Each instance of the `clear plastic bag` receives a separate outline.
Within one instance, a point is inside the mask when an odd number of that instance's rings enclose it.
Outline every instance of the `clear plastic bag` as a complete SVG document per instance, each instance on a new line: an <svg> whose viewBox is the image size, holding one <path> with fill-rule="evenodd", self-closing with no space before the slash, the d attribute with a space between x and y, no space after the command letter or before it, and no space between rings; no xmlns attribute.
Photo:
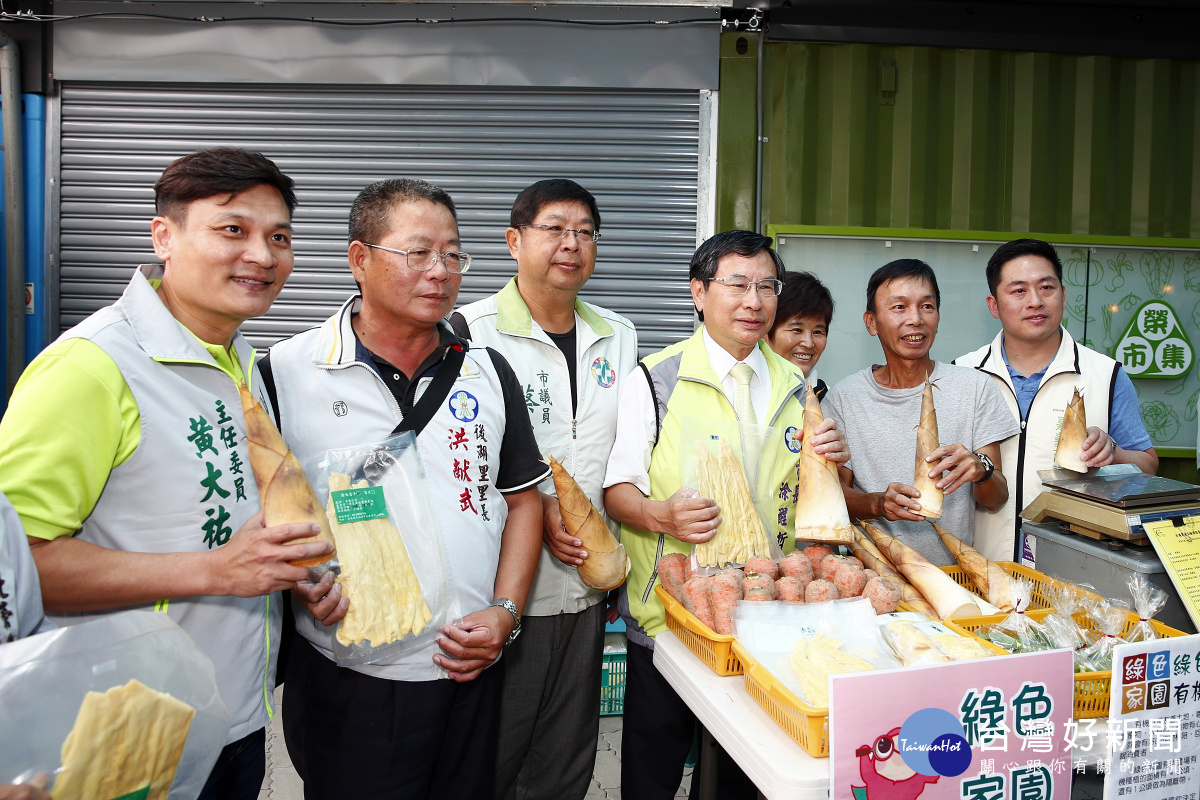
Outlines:
<svg viewBox="0 0 1200 800"><path fill-rule="evenodd" d="M1030 606L1032 595L1032 583L1023 579L1017 579L1014 583L1012 591L1012 602L1015 610L1003 620L980 632L980 636L987 639L1012 653L1022 653L1037 652L1054 648L1053 644L1041 625L1025 613Z"/></svg>
<svg viewBox="0 0 1200 800"><path fill-rule="evenodd" d="M310 569L310 577L317 581L324 572L332 569L350 603L346 617L328 631L332 653L338 665L370 664L389 659L422 645L461 614L452 594L450 569L441 532L428 495L415 435L407 431L377 443L328 451L306 469L327 512L337 545L336 559Z"/></svg>
<svg viewBox="0 0 1200 800"><path fill-rule="evenodd" d="M1168 599L1167 593L1150 582L1143 574L1134 572L1127 582L1131 596L1133 610L1138 614L1139 620L1125 636L1125 640L1130 643L1155 640L1161 637L1150 624L1150 619L1164 608Z"/></svg>
<svg viewBox="0 0 1200 800"><path fill-rule="evenodd" d="M228 713L219 693L212 663L181 628L166 615L147 611L129 611L112 614L0 646L0 784L29 782L40 771L56 777L62 766L62 748L88 691L102 693L134 680L183 702L195 709L169 795L172 800L194 800L199 794L229 734Z"/></svg>
<svg viewBox="0 0 1200 800"><path fill-rule="evenodd" d="M722 522L712 540L693 546L691 562L693 570L708 576L727 566L742 567L750 557L759 556L778 561L783 554L772 532L773 527L762 511L764 500L758 488L758 471L769 440L777 433L770 426L742 425L735 421L686 418L681 421L679 454L682 486L717 502L721 509Z"/></svg>
<svg viewBox="0 0 1200 800"><path fill-rule="evenodd" d="M1099 639L1083 651L1084 662L1088 671L1109 671L1112 667L1112 652L1116 645L1126 642L1120 635L1128 620L1129 608L1123 601L1113 600L1103 600L1087 611L1100 633Z"/></svg>
<svg viewBox="0 0 1200 800"><path fill-rule="evenodd" d="M1075 615L1084 611L1084 598L1088 596L1081 587L1071 583L1063 582L1049 587L1044 591L1054 612L1043 619L1042 626L1055 647L1072 650L1076 672L1091 670L1083 651L1094 642L1095 637L1075 620Z"/></svg>

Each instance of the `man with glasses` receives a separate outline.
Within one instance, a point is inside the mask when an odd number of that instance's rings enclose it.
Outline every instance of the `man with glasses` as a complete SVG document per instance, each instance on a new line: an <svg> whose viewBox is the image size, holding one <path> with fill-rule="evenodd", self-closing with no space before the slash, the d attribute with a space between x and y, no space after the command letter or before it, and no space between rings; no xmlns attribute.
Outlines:
<svg viewBox="0 0 1200 800"><path fill-rule="evenodd" d="M713 538L723 511L712 501L683 486L680 451L691 445L684 432L686 419L713 420L713 431L738 423L749 434L771 427L758 459L757 497L772 497L770 528L784 552L794 549L795 477L803 425L805 380L800 369L773 352L764 340L775 314L783 265L767 237L748 231L729 231L710 238L695 252L690 265L690 291L703 326L691 337L643 359L645 373L625 382L618 411L617 434L604 481L607 512L622 524L622 541L633 564L620 601L629 636L624 714L621 787L624 800L667 800L677 793L695 727L695 717L653 665L654 637L666 629L665 612L654 591L657 558L670 553L690 554L694 545ZM719 798L757 798L756 788L722 751L718 773ZM828 418L813 437L816 451L839 463L849 459L844 440Z"/></svg>
<svg viewBox="0 0 1200 800"><path fill-rule="evenodd" d="M498 293L461 309L450 322L477 344L496 348L507 357L525 390L530 420L542 452L560 460L598 509L603 509L603 476L615 435L617 402L622 384L637 362L637 339L632 323L620 315L577 299L595 268L601 216L593 195L570 179L538 181L521 192L513 204L505 240L517 266L517 275ZM543 545L538 571L525 612L522 637L508 650L497 769L497 800L519 797L548 800L581 800L587 794L595 760L602 662L605 594L584 584L575 570L589 555L563 527L552 480L543 482Z"/></svg>
<svg viewBox="0 0 1200 800"><path fill-rule="evenodd" d="M286 683L284 729L289 753L305 786L305 798L490 798L493 793L499 705L505 663L498 658L521 630L521 613L535 572L540 546L541 505L537 486L547 475L530 428L521 387L507 362L493 350L462 342L445 322L472 258L461 250L454 203L445 191L423 180L391 179L367 186L354 201L350 214L348 260L360 292L320 326L273 346L266 372L274 379L281 432L302 463L310 463L328 450L381 441L404 429L415 432L429 494L449 559L453 601L466 616L423 638L418 645L370 664L341 668L334 663L331 626L344 616L349 602L334 583L326 595L298 609Z"/></svg>

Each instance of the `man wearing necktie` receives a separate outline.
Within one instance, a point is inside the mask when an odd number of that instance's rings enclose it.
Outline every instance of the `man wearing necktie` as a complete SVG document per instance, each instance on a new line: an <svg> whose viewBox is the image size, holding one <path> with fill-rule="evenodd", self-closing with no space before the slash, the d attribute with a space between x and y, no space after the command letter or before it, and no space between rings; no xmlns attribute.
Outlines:
<svg viewBox="0 0 1200 800"><path fill-rule="evenodd" d="M664 609L654 593L657 558L670 553L690 554L694 545L712 539L721 520L721 508L682 484L681 449L691 445L683 438L683 420L712 420L714 432L735 425L767 434L758 463L758 495L779 499L764 511L784 553L794 549L795 472L803 423L805 380L799 368L774 353L762 339L773 323L784 265L766 236L736 229L709 238L693 255L689 273L691 292L702 325L691 337L643 359L641 381L635 373L624 383L617 415L617 433L604 482L607 513L622 524L622 541L632 562L620 603L629 638L622 750L622 796L628 800L673 797L678 789L696 718L652 664L654 637L666 629ZM757 797L757 791L733 761L721 753L718 796L732 800ZM816 451L840 464L850 459L843 436L828 419L813 436Z"/></svg>

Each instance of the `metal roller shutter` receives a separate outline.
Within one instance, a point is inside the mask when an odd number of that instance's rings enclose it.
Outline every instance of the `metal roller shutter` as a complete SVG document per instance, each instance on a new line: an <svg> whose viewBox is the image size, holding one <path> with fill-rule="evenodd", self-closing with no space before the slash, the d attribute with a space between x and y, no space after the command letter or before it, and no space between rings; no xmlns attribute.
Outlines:
<svg viewBox="0 0 1200 800"><path fill-rule="evenodd" d="M666 345L692 332L692 306L685 276L696 239L700 99L697 91L663 91L509 88L391 87L384 89L64 83L61 92L60 187L60 327L64 330L118 297L135 266L153 259L149 236L154 181L170 160L199 148L225 143L262 151L296 180L300 204L295 217L296 270L268 315L244 326L251 341L261 347L320 322L355 289L345 263L347 212L355 193L373 180L396 176L425 177L446 189L457 202L463 245L477 259L463 281L460 305L498 290L516 270L502 238L512 200L525 185L547 177L573 178L597 196L603 222L597 270L582 297L625 314L637 325L643 353Z"/></svg>

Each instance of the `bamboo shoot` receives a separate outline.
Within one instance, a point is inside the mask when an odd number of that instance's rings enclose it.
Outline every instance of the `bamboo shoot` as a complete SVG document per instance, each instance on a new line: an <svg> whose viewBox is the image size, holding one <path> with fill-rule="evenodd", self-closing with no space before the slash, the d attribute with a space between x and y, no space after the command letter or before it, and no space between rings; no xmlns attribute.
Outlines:
<svg viewBox="0 0 1200 800"><path fill-rule="evenodd" d="M812 439L814 432L824 419L819 402L810 387L806 395L802 447L798 467L798 490L795 517L795 536L796 540L827 542L850 543L854 538L836 464L815 451Z"/></svg>
<svg viewBox="0 0 1200 800"><path fill-rule="evenodd" d="M601 515L575 480L552 455L549 459L563 523L569 534L579 539L589 555L577 569L579 575L585 584L593 588L606 591L619 587L625 580L630 564L623 545L616 539Z"/></svg>
<svg viewBox="0 0 1200 800"><path fill-rule="evenodd" d="M855 539L850 545L851 549L867 568L872 569L881 576L896 580L901 588L901 600L911 606L913 609L931 619L939 618L936 611L912 584L908 582L878 550L868 536L857 529Z"/></svg>
<svg viewBox="0 0 1200 800"><path fill-rule="evenodd" d="M269 527L294 523L317 523L321 530L314 536L290 540L291 544L321 541L335 542L327 516L302 467L258 401L243 384L238 386L245 422L250 464L255 478L264 515L265 524ZM296 566L313 566L330 560L337 554L335 550L322 556L292 563Z"/></svg>
<svg viewBox="0 0 1200 800"><path fill-rule="evenodd" d="M1012 590L1015 579L996 563L989 560L976 550L943 527L931 521L932 525L947 548L970 578L983 597L1004 612L1013 612Z"/></svg>
<svg viewBox="0 0 1200 800"><path fill-rule="evenodd" d="M907 545L873 526L864 526L879 548L914 587L918 589L934 609L939 619L944 620L954 617L975 616L985 613L983 601L958 584L944 572Z"/></svg>
<svg viewBox="0 0 1200 800"><path fill-rule="evenodd" d="M1057 466L1076 472L1087 473L1088 467L1082 458L1083 444L1088 435L1084 402L1078 388L1075 388L1072 398L1064 413L1055 458Z"/></svg>
<svg viewBox="0 0 1200 800"><path fill-rule="evenodd" d="M700 566L724 567L728 564L742 565L753 556L772 557L770 539L754 505L746 474L741 461L725 438L718 437L718 455L712 454L703 442L697 446L696 471L699 492L704 497L713 499L719 507L722 520L714 537L705 543L696 545L695 555Z"/></svg>
<svg viewBox="0 0 1200 800"><path fill-rule="evenodd" d="M927 377L922 398L920 421L917 430L917 443L915 461L915 472L913 486L921 493L919 500L921 507L916 513L927 518L940 518L943 501L943 491L936 485L941 475L930 479L929 474L933 465L925 460L928 455L939 447L939 437L932 391L934 384Z"/></svg>

